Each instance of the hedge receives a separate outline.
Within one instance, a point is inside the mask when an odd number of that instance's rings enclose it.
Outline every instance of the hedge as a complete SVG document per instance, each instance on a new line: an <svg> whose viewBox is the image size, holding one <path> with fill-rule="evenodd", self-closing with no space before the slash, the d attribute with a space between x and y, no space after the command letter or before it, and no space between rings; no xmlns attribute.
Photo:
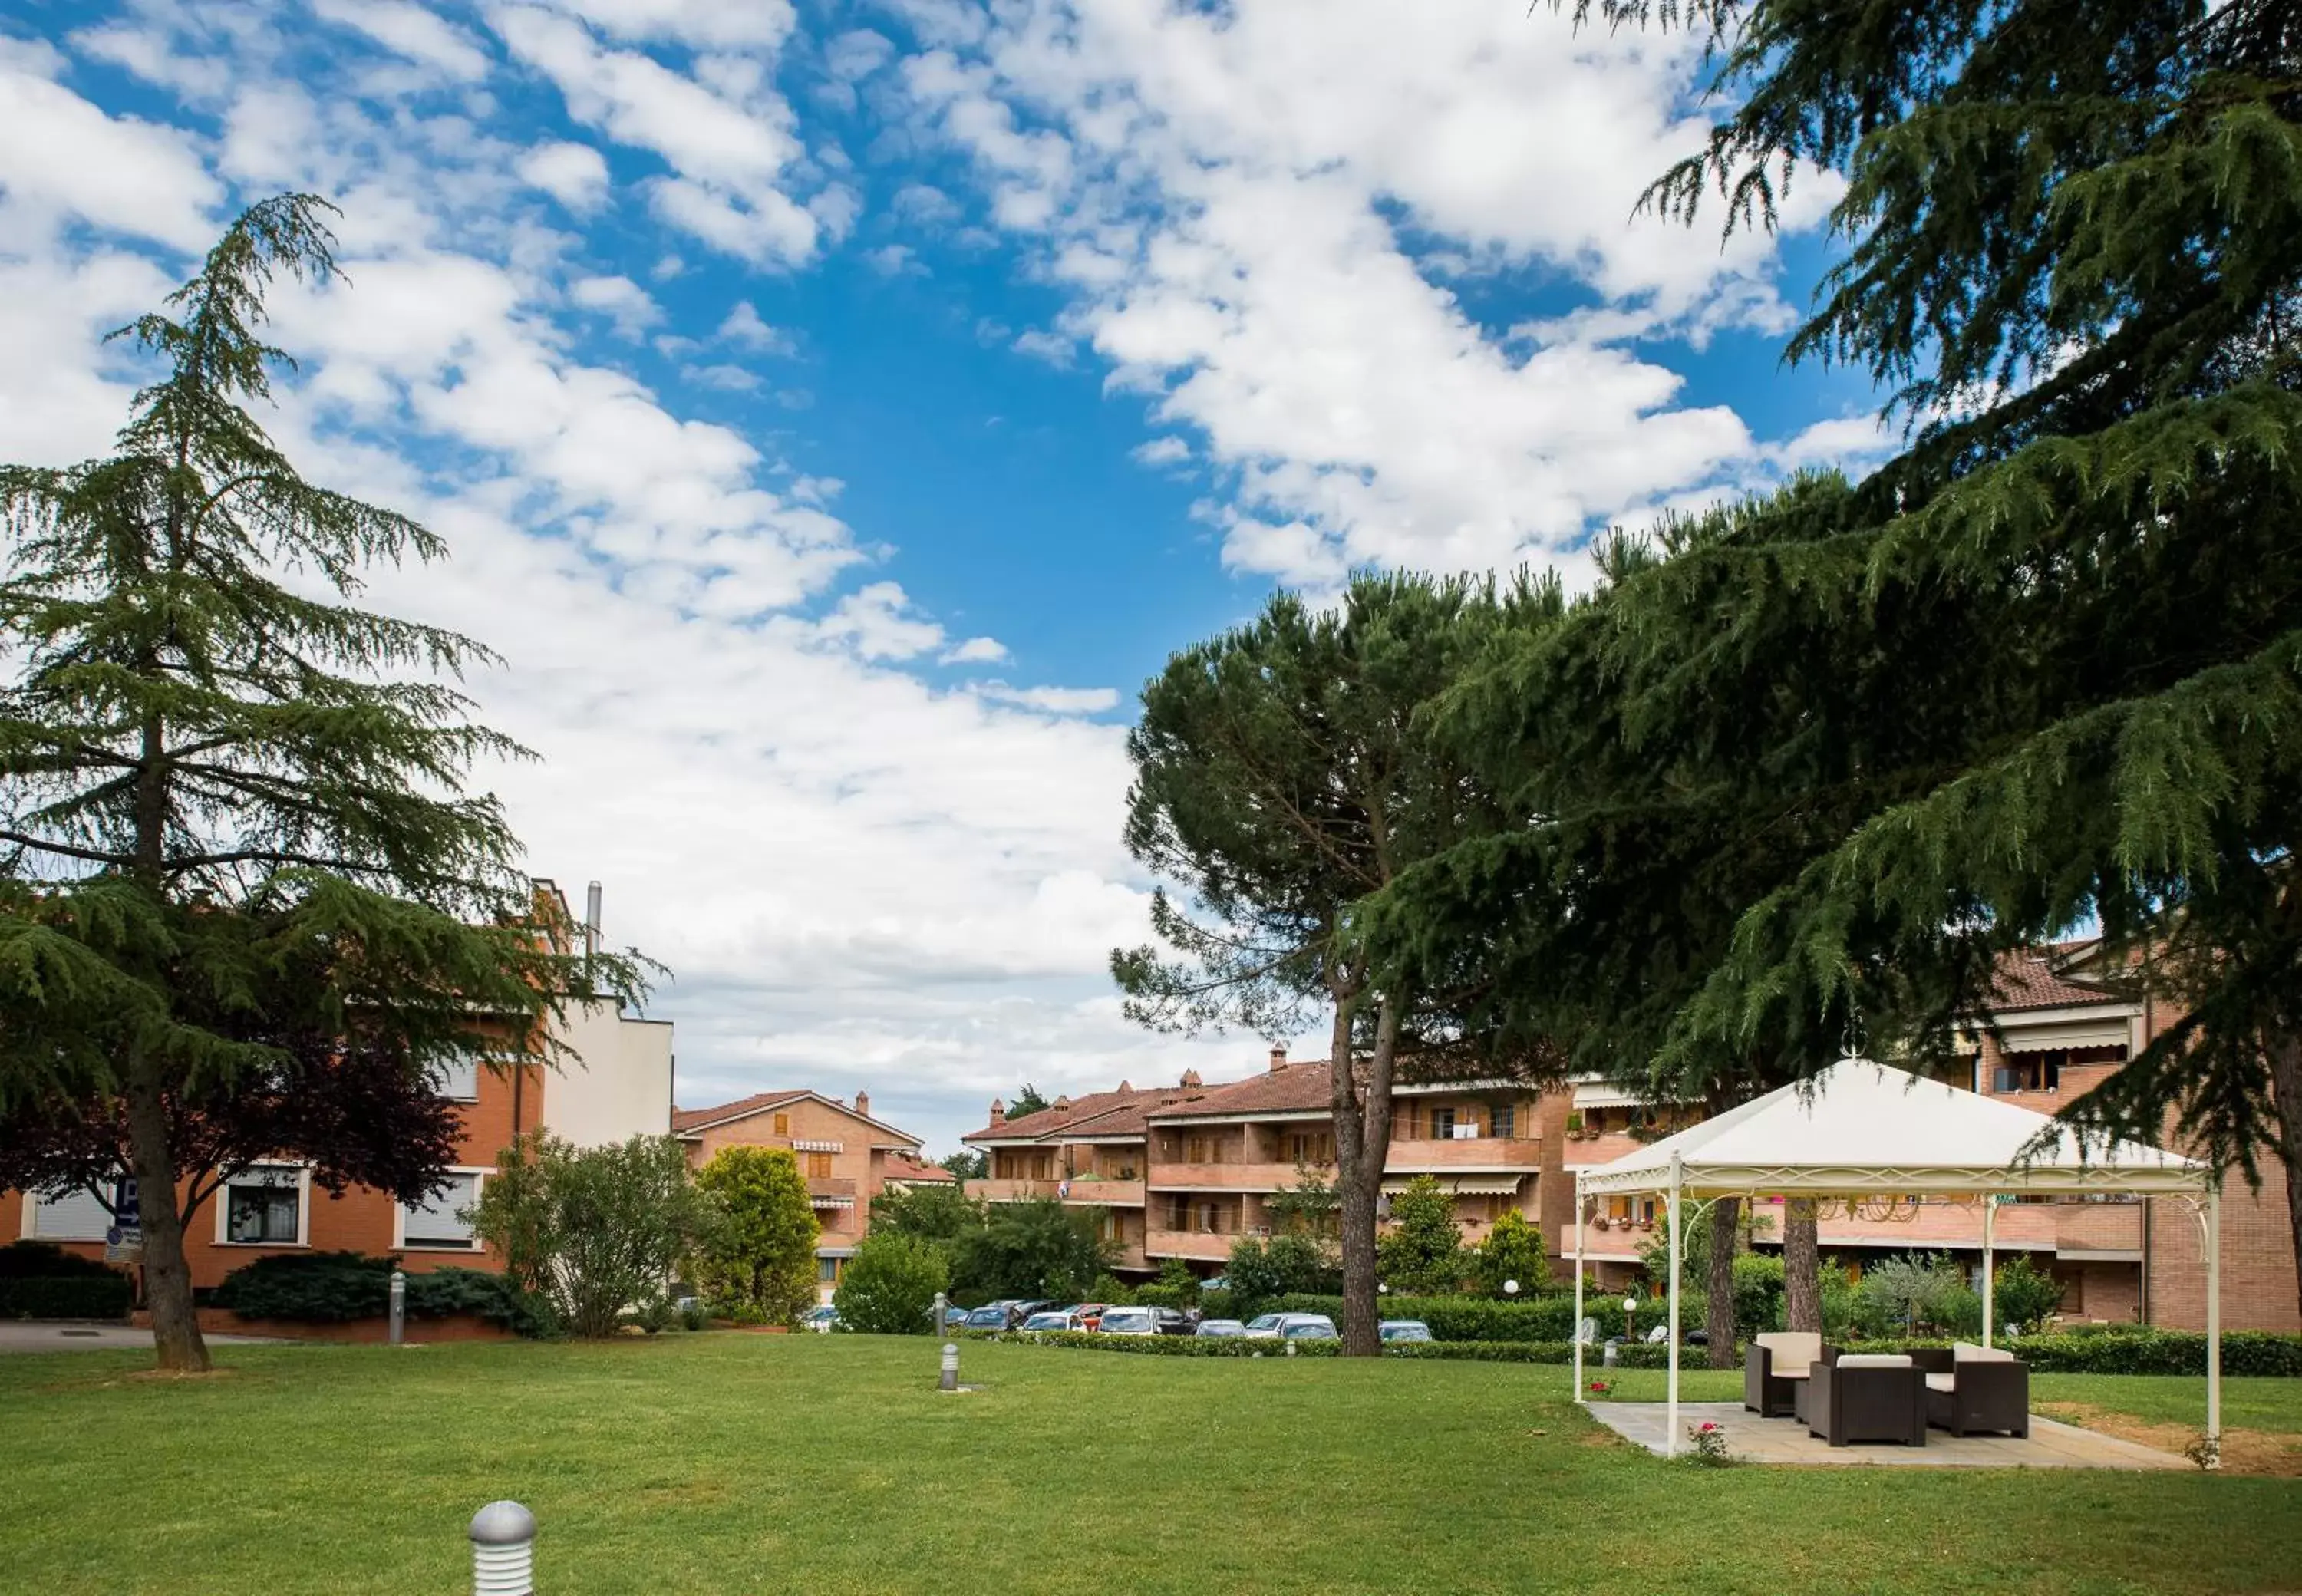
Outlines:
<svg viewBox="0 0 2302 1596"><path fill-rule="evenodd" d="M348 1251L272 1256L256 1259L227 1275L212 1294L213 1304L249 1318L317 1323L334 1323L383 1317L389 1313L389 1281L396 1260ZM536 1306L500 1274L463 1268L444 1268L407 1275L405 1306L410 1317L437 1317L466 1313L524 1334L539 1334L544 1326Z"/></svg>
<svg viewBox="0 0 2302 1596"><path fill-rule="evenodd" d="M124 1274L103 1269L94 1274L76 1274L53 1278L33 1277L0 1278L0 1319L126 1319L131 1305L131 1283Z"/></svg>
<svg viewBox="0 0 2302 1596"><path fill-rule="evenodd" d="M2112 1332L2053 1333L2008 1339L2002 1343L2038 1373L2204 1376L2206 1339L2199 1332L2127 1329ZM1122 1353L1187 1357L1248 1357L1256 1353L1284 1356L1281 1342L1241 1338L1123 1337L1088 1332L999 1332L963 1331L971 1340L1004 1340ZM1573 1344L1563 1339L1389 1344L1386 1357L1567 1365L1573 1361ZM2223 1336L2222 1367L2228 1375L2302 1377L2302 1335L2234 1331ZM1668 1366L1668 1346L1637 1342L1616 1347L1617 1368L1660 1369ZM1850 1343L1866 1352L1895 1352L1953 1345L1942 1340L1894 1340ZM1336 1356L1339 1341L1291 1342L1302 1356ZM1585 1346L1585 1371L1602 1371L1603 1348ZM1682 1369L1699 1369L1703 1364L1682 1348Z"/></svg>
<svg viewBox="0 0 2302 1596"><path fill-rule="evenodd" d="M115 1270L103 1263L68 1251L54 1242L24 1240L0 1247L0 1281L32 1278L49 1280L70 1278L125 1278Z"/></svg>
<svg viewBox="0 0 2302 1596"><path fill-rule="evenodd" d="M1571 1293L1546 1292L1518 1302L1458 1296L1432 1298L1384 1297L1378 1301L1381 1318L1416 1320L1427 1324L1437 1342L1536 1341L1569 1342L1574 1330L1574 1299ZM1323 1314L1341 1323L1342 1298L1330 1296L1287 1295L1268 1300L1262 1311ZM1603 1336L1622 1331L1621 1297L1593 1295L1585 1299L1584 1314L1599 1323ZM1634 1319L1641 1335L1665 1320L1665 1304L1659 1300L1642 1299ZM1688 1329L1701 1326L1701 1308L1682 1296L1681 1323Z"/></svg>

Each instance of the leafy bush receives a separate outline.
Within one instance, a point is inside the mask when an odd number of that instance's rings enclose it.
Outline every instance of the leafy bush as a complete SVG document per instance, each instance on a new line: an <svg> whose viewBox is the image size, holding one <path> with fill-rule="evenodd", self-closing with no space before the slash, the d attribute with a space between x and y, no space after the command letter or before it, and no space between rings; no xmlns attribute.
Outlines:
<svg viewBox="0 0 2302 1596"><path fill-rule="evenodd" d="M1171 1257L1163 1262L1157 1284L1160 1289L1176 1293L1179 1300L1173 1306L1183 1307L1197 1305L1201 1292L1201 1282L1182 1260Z"/></svg>
<svg viewBox="0 0 2302 1596"><path fill-rule="evenodd" d="M1516 1281L1519 1296L1530 1296L1548 1289L1551 1277L1541 1232L1516 1208L1500 1215L1487 1235L1473 1251L1470 1259L1472 1278L1482 1294L1496 1299L1509 1299L1505 1285Z"/></svg>
<svg viewBox="0 0 2302 1596"><path fill-rule="evenodd" d="M67 1278L123 1278L118 1271L100 1262L68 1251L53 1242L24 1240L0 1247L0 1281L33 1278L49 1280Z"/></svg>
<svg viewBox="0 0 2302 1596"><path fill-rule="evenodd" d="M934 1323L934 1297L947 1289L950 1274L945 1247L931 1240L899 1233L875 1231L865 1236L844 1271L834 1300L843 1328L861 1332L898 1334L933 1334L939 1329Z"/></svg>
<svg viewBox="0 0 2302 1596"><path fill-rule="evenodd" d="M1138 1306L1169 1308L1180 1311L1192 1306L1190 1299L1179 1290L1162 1283L1132 1288L1132 1302Z"/></svg>
<svg viewBox="0 0 2302 1596"><path fill-rule="evenodd" d="M694 1177L694 1186L717 1202L719 1214L704 1237L699 1251L700 1273L707 1295L729 1308L750 1307L771 1323L790 1323L815 1305L818 1266L814 1253L820 1231L795 1155L786 1148L730 1145L715 1155Z"/></svg>
<svg viewBox="0 0 2302 1596"><path fill-rule="evenodd" d="M1001 1298L1047 1298L1068 1301L1080 1300L1097 1276L1107 1272L1115 1250L1101 1238L1097 1221L1088 1209L1069 1207L1052 1198L995 1204L981 1228L962 1231L951 1244L951 1276L954 1292L968 1300L981 1301Z"/></svg>
<svg viewBox="0 0 2302 1596"><path fill-rule="evenodd" d="M212 1295L212 1303L246 1317L313 1323L333 1323L386 1317L389 1313L389 1281L397 1260L348 1251L272 1256L256 1259L226 1275ZM539 1308L503 1275L463 1267L407 1274L404 1308L410 1317L439 1317L466 1313L524 1334L540 1334L547 1326Z"/></svg>
<svg viewBox="0 0 2302 1596"><path fill-rule="evenodd" d="M1289 1344L1298 1348L1298 1356L1334 1357L1340 1351L1339 1341L1281 1341L1238 1338L1155 1337L1105 1336L1090 1332L1037 1332L1030 1334L973 1331L962 1332L970 1340L1024 1341L1031 1344L1143 1356L1239 1358L1257 1357L1285 1358ZM1394 1343L1382 1348L1385 1358L1568 1365L1573 1361L1573 1346L1567 1341L1526 1341L1523 1342ZM1665 1347L1619 1347L1617 1367L1662 1368L1667 1361ZM1596 1349L1585 1348L1586 1366L1600 1366Z"/></svg>
<svg viewBox="0 0 2302 1596"><path fill-rule="evenodd" d="M124 1274L99 1268L96 1273L48 1277L34 1275L0 1276L0 1319L122 1319L127 1317L132 1300L131 1283Z"/></svg>
<svg viewBox="0 0 2302 1596"><path fill-rule="evenodd" d="M2063 1288L2046 1273L2037 1268L2027 1256L2019 1256L1995 1264L1993 1273L1993 1299L1997 1327L2011 1334L2021 1329L2037 1330L2060 1306Z"/></svg>
<svg viewBox="0 0 2302 1596"><path fill-rule="evenodd" d="M1399 1293L1436 1295L1458 1289L1471 1270L1455 1219L1453 1197L1430 1174L1416 1175L1391 1202L1392 1228L1378 1242L1379 1277Z"/></svg>
<svg viewBox="0 0 2302 1596"><path fill-rule="evenodd" d="M1742 1339L1784 1327L1785 1281L1784 1261L1780 1256L1746 1253L1736 1256L1734 1264L1736 1331Z"/></svg>
<svg viewBox="0 0 2302 1596"><path fill-rule="evenodd" d="M1340 1291L1340 1270L1331 1262L1315 1239L1302 1234L1274 1237L1268 1241L1246 1237L1233 1244L1225 1274L1232 1316L1250 1317L1271 1309L1271 1301L1282 1297L1306 1294L1335 1294Z"/></svg>
<svg viewBox="0 0 2302 1596"><path fill-rule="evenodd" d="M1418 1318L1431 1328L1435 1341L1569 1341L1574 1331L1573 1294L1554 1291L1520 1301L1491 1301L1482 1298L1384 1296L1378 1301L1382 1318ZM1340 1323L1341 1298L1332 1295L1293 1294L1271 1299L1259 1311L1322 1313ZM1623 1331L1624 1318L1619 1294L1587 1296L1584 1315L1598 1321L1601 1339ZM1704 1321L1702 1294L1682 1288L1680 1321L1685 1330L1700 1328ZM1642 1336L1664 1321L1665 1303L1642 1297L1633 1322Z"/></svg>
<svg viewBox="0 0 2302 1596"><path fill-rule="evenodd" d="M1130 1285L1106 1272L1096 1277L1081 1300L1115 1306L1135 1306L1142 1303L1139 1294L1142 1288Z"/></svg>
<svg viewBox="0 0 2302 1596"><path fill-rule="evenodd" d="M1202 1289L1199 1294L1199 1304L1204 1318L1239 1318L1234 1293L1226 1288Z"/></svg>
<svg viewBox="0 0 2302 1596"><path fill-rule="evenodd" d="M514 1283L547 1301L555 1321L577 1336L598 1339L617 1334L627 1307L660 1298L678 1262L704 1246L721 1219L718 1205L690 1180L683 1146L669 1137L634 1137L620 1146L581 1149L536 1130L524 1135L499 1157L497 1173L484 1184L473 1214L475 1231L501 1252Z"/></svg>

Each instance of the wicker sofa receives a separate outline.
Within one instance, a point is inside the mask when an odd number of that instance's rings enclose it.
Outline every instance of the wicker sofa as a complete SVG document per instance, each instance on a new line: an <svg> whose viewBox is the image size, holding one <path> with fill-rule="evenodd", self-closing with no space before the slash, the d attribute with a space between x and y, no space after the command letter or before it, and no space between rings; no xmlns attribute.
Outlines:
<svg viewBox="0 0 2302 1596"><path fill-rule="evenodd" d="M1960 1436L1979 1432L2002 1432L2026 1439L2029 1429L2028 1365L2005 1350L1959 1341L1952 1348L1916 1350L1911 1356L1923 1371L1928 1423Z"/></svg>
<svg viewBox="0 0 2302 1596"><path fill-rule="evenodd" d="M1796 1393L1809 1378L1811 1366L1836 1357L1836 1349L1827 1347L1819 1333L1794 1331L1768 1331L1753 1337L1746 1350L1744 1407L1763 1417L1793 1416L1797 1413Z"/></svg>

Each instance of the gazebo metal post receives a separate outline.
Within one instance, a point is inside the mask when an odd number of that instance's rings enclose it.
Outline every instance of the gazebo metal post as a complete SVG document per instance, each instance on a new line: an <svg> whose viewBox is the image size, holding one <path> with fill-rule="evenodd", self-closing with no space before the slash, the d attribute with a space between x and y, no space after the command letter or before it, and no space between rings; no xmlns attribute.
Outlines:
<svg viewBox="0 0 2302 1596"><path fill-rule="evenodd" d="M1998 1205L1998 1193L1987 1192L1982 1195L1983 1205L1981 1298L1982 1323L1982 1344L1986 1349L1994 1346L1994 1265L1993 1245L1995 1208Z"/></svg>
<svg viewBox="0 0 2302 1596"><path fill-rule="evenodd" d="M1675 1150L1670 1160L1668 1197L1668 1288L1667 1306L1668 1323L1668 1348L1666 1457L1675 1456L1678 1425L1680 1349L1679 1300L1682 1247L1681 1208L1683 1165L1682 1155Z"/></svg>
<svg viewBox="0 0 2302 1596"><path fill-rule="evenodd" d="M2218 1467L2221 1431L2221 1327L2220 1193L2218 1185L2209 1190L2205 1202L2204 1223L2206 1260L2206 1297L2205 1300L2207 1376L2205 1434L2208 1466Z"/></svg>
<svg viewBox="0 0 2302 1596"><path fill-rule="evenodd" d="M1571 1333L1573 1343L1574 1399L1580 1403L1587 1399L1583 1378L1583 1325L1584 1300L1584 1262L1585 1242L1584 1199L1582 1172L1578 1169L1575 1174L1574 1222L1575 1318Z"/></svg>

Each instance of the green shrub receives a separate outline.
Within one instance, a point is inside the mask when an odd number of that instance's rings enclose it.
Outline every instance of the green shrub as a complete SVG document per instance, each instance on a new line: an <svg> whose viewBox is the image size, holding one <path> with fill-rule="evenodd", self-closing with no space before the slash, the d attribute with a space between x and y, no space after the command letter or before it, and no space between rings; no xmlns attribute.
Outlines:
<svg viewBox="0 0 2302 1596"><path fill-rule="evenodd" d="M702 1229L697 1259L702 1287L714 1300L752 1307L772 1323L790 1323L816 1305L818 1222L811 1209L809 1189L794 1153L782 1147L733 1146L721 1148L694 1176L693 1188L717 1202L718 1219ZM650 1307L660 1321L648 1324L651 1331L668 1326L674 1311L667 1302Z"/></svg>
<svg viewBox="0 0 2302 1596"><path fill-rule="evenodd" d="M1199 1294L1199 1304L1204 1317L1221 1319L1239 1317L1236 1309L1234 1294L1226 1288L1202 1289Z"/></svg>
<svg viewBox="0 0 2302 1596"><path fill-rule="evenodd" d="M892 1231L873 1231L863 1238L844 1271L833 1300L844 1329L868 1333L937 1334L933 1298L948 1288L950 1273L947 1252L940 1243Z"/></svg>
<svg viewBox="0 0 2302 1596"><path fill-rule="evenodd" d="M1133 1288L1131 1293L1133 1303L1138 1306L1169 1308L1180 1311L1191 1306L1191 1298L1180 1290L1163 1283Z"/></svg>
<svg viewBox="0 0 2302 1596"><path fill-rule="evenodd" d="M0 1281L32 1278L44 1279L121 1277L118 1271L100 1262L68 1251L53 1242L24 1240L0 1247Z"/></svg>
<svg viewBox="0 0 2302 1596"><path fill-rule="evenodd" d="M1550 1273L1541 1232L1521 1212L1512 1208L1498 1217L1489 1233L1472 1252L1471 1265L1472 1277L1483 1295L1500 1300L1513 1299L1505 1289L1506 1284L1515 1282L1522 1297L1543 1292L1550 1284Z"/></svg>
<svg viewBox="0 0 2302 1596"><path fill-rule="evenodd" d="M125 1319L130 1308L132 1297L131 1283L124 1274L99 1268L95 1273L80 1273L56 1277L24 1276L0 1277L0 1319Z"/></svg>
<svg viewBox="0 0 2302 1596"><path fill-rule="evenodd" d="M336 1323L385 1317L389 1312L389 1281L397 1260L347 1251L280 1255L256 1259L226 1275L212 1295L213 1304L249 1318L313 1323ZM404 1309L415 1319L466 1313L525 1335L542 1334L549 1326L537 1303L526 1298L503 1275L463 1267L407 1274Z"/></svg>
<svg viewBox="0 0 2302 1596"><path fill-rule="evenodd" d="M1574 1332L1574 1300L1571 1292L1550 1292L1527 1300L1499 1301L1464 1296L1421 1297L1386 1295L1378 1299L1379 1314L1384 1319L1417 1319L1430 1326L1435 1341L1569 1341ZM1295 1294L1272 1298L1259 1311L1321 1313L1341 1323L1342 1303L1339 1296ZM1624 1331L1620 1294L1589 1295L1584 1315L1597 1320L1601 1339ZM1637 1333L1643 1335L1665 1320L1665 1303L1642 1297L1634 1319ZM1701 1328L1703 1321L1702 1294L1682 1288L1681 1322L1684 1329Z"/></svg>
<svg viewBox="0 0 2302 1596"><path fill-rule="evenodd" d="M1736 1334L1743 1339L1784 1327L1785 1282L1784 1261L1779 1255L1744 1253L1734 1258Z"/></svg>
<svg viewBox="0 0 2302 1596"><path fill-rule="evenodd" d="M1107 1272L1098 1275L1092 1282L1083 1300L1089 1302L1098 1302L1110 1306L1129 1306L1144 1305L1144 1300L1139 1294L1143 1288L1129 1285ZM1150 1306L1173 1306L1154 1304Z"/></svg>
<svg viewBox="0 0 2302 1596"><path fill-rule="evenodd" d="M2037 1329L2060 1306L2063 1288L2048 1273L2037 1268L2026 1256L2002 1261L1995 1268L1992 1292L1997 1327L2009 1334L2020 1329Z"/></svg>

